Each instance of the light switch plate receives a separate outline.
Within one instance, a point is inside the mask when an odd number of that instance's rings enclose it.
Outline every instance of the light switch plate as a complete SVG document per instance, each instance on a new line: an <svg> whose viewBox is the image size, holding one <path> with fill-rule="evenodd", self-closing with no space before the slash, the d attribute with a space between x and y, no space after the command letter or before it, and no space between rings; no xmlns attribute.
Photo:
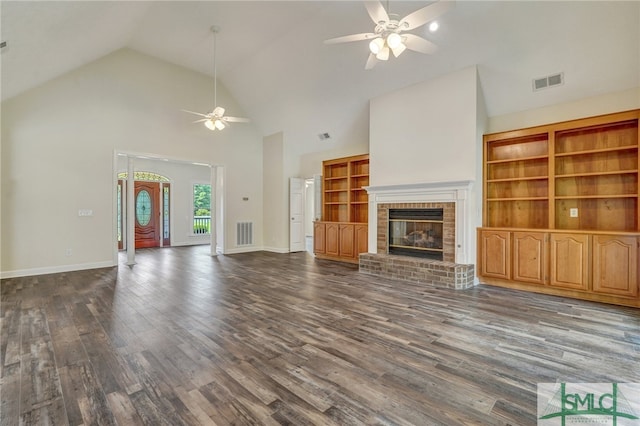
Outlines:
<svg viewBox="0 0 640 426"><path fill-rule="evenodd" d="M570 213L570 217L575 218L579 217L578 216L578 208L570 208L569 213Z"/></svg>

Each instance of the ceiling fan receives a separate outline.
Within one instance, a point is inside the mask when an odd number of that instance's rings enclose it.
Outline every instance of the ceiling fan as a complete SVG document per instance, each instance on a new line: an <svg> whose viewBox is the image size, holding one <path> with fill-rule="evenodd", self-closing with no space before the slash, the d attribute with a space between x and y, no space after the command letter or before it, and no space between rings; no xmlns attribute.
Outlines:
<svg viewBox="0 0 640 426"><path fill-rule="evenodd" d="M248 118L225 116L225 109L222 107L217 105L217 83L216 50L217 34L220 29L216 26L212 26L211 29L214 35L214 56L213 54L214 62L214 109L206 114L185 110L182 111L204 117L193 122L194 123L204 122L205 126L211 130L222 130L231 122L251 122Z"/></svg>
<svg viewBox="0 0 640 426"><path fill-rule="evenodd" d="M330 44L366 40L372 40L369 44L370 53L364 69L372 69L379 60L388 61L390 50L396 58L406 49L427 54L434 53L437 47L434 43L414 34L402 32L412 30L434 20L445 13L454 6L454 1L438 1L411 13L400 20L397 14L388 13L388 2L387 0L387 11L378 0L364 2L369 15L375 23L374 32L349 35L325 40L324 44Z"/></svg>

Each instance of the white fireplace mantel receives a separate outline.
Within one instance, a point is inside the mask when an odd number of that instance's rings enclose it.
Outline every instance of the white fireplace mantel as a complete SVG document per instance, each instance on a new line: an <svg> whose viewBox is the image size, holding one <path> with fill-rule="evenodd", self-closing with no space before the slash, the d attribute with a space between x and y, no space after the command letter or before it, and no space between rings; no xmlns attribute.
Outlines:
<svg viewBox="0 0 640 426"><path fill-rule="evenodd" d="M466 264L475 263L473 241L474 224L473 217L473 201L470 196L474 181L451 181L447 182L413 183L415 184L375 186L363 187L369 194L368 211L368 245L370 253L376 253L377 243L377 214L378 204L393 203L455 202L455 263Z"/></svg>

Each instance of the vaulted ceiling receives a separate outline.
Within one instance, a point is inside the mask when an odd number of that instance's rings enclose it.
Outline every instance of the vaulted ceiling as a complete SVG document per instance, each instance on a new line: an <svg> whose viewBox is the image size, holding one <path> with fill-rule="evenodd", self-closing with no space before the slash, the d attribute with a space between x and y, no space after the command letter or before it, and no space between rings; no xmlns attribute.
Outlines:
<svg viewBox="0 0 640 426"><path fill-rule="evenodd" d="M368 99L476 64L489 116L500 115L640 86L640 2L458 1L453 9L439 19L440 30L431 34L425 25L413 31L440 46L436 54L426 55L408 51L398 58L378 63L372 71L363 69L368 55L367 41L325 46L323 40L338 36L372 31L374 26L361 1L61 1L1 1L1 37L8 45L1 52L3 101L121 48L129 48L202 73L213 75L213 38L209 27L218 25L218 82L227 88L264 136L288 128L299 138L315 138L319 132L332 131L342 132L367 111ZM560 87L533 92L532 79L563 71L566 82ZM429 1L390 1L383 3L388 10L401 16L428 5Z"/></svg>

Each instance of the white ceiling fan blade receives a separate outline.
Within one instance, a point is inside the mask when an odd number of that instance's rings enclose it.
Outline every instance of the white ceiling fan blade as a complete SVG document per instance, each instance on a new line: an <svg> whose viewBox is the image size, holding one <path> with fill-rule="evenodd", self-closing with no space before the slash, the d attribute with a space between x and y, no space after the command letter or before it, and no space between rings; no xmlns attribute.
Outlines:
<svg viewBox="0 0 640 426"><path fill-rule="evenodd" d="M429 54L434 54L437 50L437 45L427 40L413 34L404 34L404 43L408 49L422 53Z"/></svg>
<svg viewBox="0 0 640 426"><path fill-rule="evenodd" d="M365 6L370 16L376 25L381 22L388 22L389 20L388 15L383 6L380 2L376 0L377 1L365 1Z"/></svg>
<svg viewBox="0 0 640 426"><path fill-rule="evenodd" d="M213 111L211 114L214 116L218 117L222 117L224 115L225 109L222 107L217 106Z"/></svg>
<svg viewBox="0 0 640 426"><path fill-rule="evenodd" d="M200 113L187 110L182 109L183 112L185 112L208 118L208 116L209 115L205 114Z"/></svg>
<svg viewBox="0 0 640 426"><path fill-rule="evenodd" d="M192 122L192 124L203 122L209 120L208 118L202 118L204 119L200 119Z"/></svg>
<svg viewBox="0 0 640 426"><path fill-rule="evenodd" d="M373 33L359 33L361 34L356 34L338 37L330 39L324 41L324 44L336 44L338 43L349 42L367 40L376 37L377 35Z"/></svg>
<svg viewBox="0 0 640 426"><path fill-rule="evenodd" d="M430 21L431 21L442 15L455 6L455 1L446 1L442 0L438 2L431 4L408 15L400 21L399 26L403 31L413 29L423 25Z"/></svg>
<svg viewBox="0 0 640 426"><path fill-rule="evenodd" d="M222 118L223 121L232 122L243 122L247 123L250 122L250 119L246 118L238 117L227 116Z"/></svg>
<svg viewBox="0 0 640 426"><path fill-rule="evenodd" d="M370 54L367 61L365 66L365 70L367 70L371 69L375 66L378 61L376 57L373 53L370 53Z"/></svg>

